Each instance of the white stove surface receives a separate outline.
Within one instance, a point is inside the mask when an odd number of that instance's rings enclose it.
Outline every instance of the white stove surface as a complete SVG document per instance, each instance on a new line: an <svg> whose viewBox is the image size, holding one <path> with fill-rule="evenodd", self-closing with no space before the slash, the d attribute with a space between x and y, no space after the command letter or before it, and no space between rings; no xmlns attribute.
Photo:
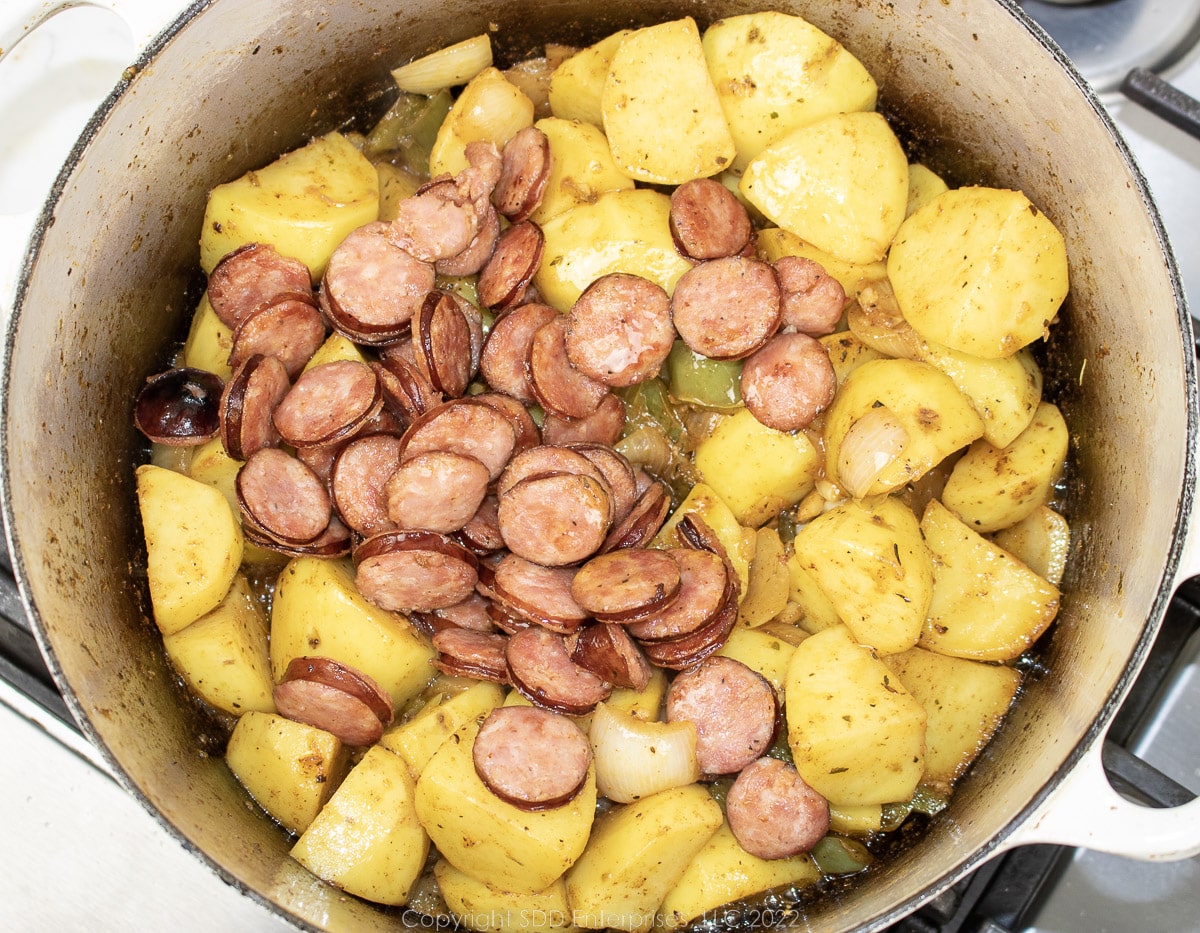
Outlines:
<svg viewBox="0 0 1200 933"><path fill-rule="evenodd" d="M157 822L114 781L85 743L33 709L28 700L0 683L0 785L5 791L4 822L0 838L0 929L33 933L141 927L182 931L275 931L289 928L281 919L229 887L164 832ZM132 42L123 24L108 12L82 7L64 13L25 40L0 66L0 205L0 221L38 209L82 126L133 56ZM1163 904L1200 891L1200 860L1174 865L1145 865L1082 852L1028 933L1102 933L1200 930L1200 913L1164 914ZM1118 97L1107 100L1154 190L1196 311L1200 285L1200 143ZM1200 97L1200 52L1169 70L1165 76L1187 93ZM1190 727L1200 710L1200 676L1192 666L1181 699L1184 727ZM10 294L20 256L0 255L0 298ZM1150 758L1179 781L1200 790L1196 768L1181 774ZM1168 735L1166 745L1182 744Z"/></svg>

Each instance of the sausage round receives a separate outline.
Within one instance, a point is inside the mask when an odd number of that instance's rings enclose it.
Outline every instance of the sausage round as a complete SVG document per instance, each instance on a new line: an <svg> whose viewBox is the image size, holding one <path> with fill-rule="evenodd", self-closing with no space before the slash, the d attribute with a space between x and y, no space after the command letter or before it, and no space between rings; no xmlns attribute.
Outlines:
<svg viewBox="0 0 1200 933"><path fill-rule="evenodd" d="M461 299L451 293L434 290L428 294L416 319L412 337L414 358L418 368L436 391L451 397L462 396L473 374L472 330L460 304Z"/></svg>
<svg viewBox="0 0 1200 933"><path fill-rule="evenodd" d="M645 689L651 678L653 670L648 660L622 626L612 623L601 622L583 629L574 639L571 655L573 661L615 686L640 691Z"/></svg>
<svg viewBox="0 0 1200 933"><path fill-rule="evenodd" d="M450 401L429 411L410 426L404 437L403 460L433 451L447 451L473 457L485 465L492 480L498 478L511 457L516 443L516 433L509 418L494 407L468 398Z"/></svg>
<svg viewBox="0 0 1200 933"><path fill-rule="evenodd" d="M558 316L537 329L530 346L527 367L533 394L544 410L567 418L586 418L595 412L609 392L606 385L591 378L574 367L567 354L565 345L567 322L565 318Z"/></svg>
<svg viewBox="0 0 1200 933"><path fill-rule="evenodd" d="M508 683L506 652L508 639L506 635L481 632L452 626L435 633L432 638L433 647L439 652L433 663L441 672L455 676L463 676L504 684Z"/></svg>
<svg viewBox="0 0 1200 933"><path fill-rule="evenodd" d="M531 126L518 131L505 145L502 153L501 172L491 196L492 202L498 211L514 224L525 221L540 205L551 170L551 151L548 138L539 128Z"/></svg>
<svg viewBox="0 0 1200 933"><path fill-rule="evenodd" d="M486 307L500 311L519 304L540 264L544 247L544 236L540 227L532 221L526 220L509 227L501 233L488 260L479 272L477 291L480 302Z"/></svg>
<svg viewBox="0 0 1200 933"><path fill-rule="evenodd" d="M230 328L235 328L246 315L263 305L276 300L281 296L292 296L313 303L312 284L309 268L302 262L282 255L269 243L250 243L234 250L220 260L209 276L207 287L209 301L218 318Z"/></svg>
<svg viewBox="0 0 1200 933"><path fill-rule="evenodd" d="M660 286L642 277L625 273L611 273L591 282L575 302L568 316L565 343L568 358L579 371L601 383L616 387L625 387L644 381L659 373L671 350L675 336L671 315L671 300Z"/></svg>
<svg viewBox="0 0 1200 933"><path fill-rule="evenodd" d="M387 482L400 464L401 439L384 433L354 439L341 449L334 460L330 475L330 484L334 503L344 522L357 533L365 537L396 528L397 524L388 514Z"/></svg>
<svg viewBox="0 0 1200 933"><path fill-rule="evenodd" d="M286 544L303 544L313 541L329 526L332 511L329 495L323 483L304 463L283 450L268 447L255 452L242 466L237 475L236 486L238 501L248 522L267 535Z"/></svg>
<svg viewBox="0 0 1200 933"><path fill-rule="evenodd" d="M504 556L495 567L492 586L498 598L519 613L538 623L550 623L549 627L559 630L576 629L589 615L576 601L572 595L571 586L576 571L568 568L542 566L510 553Z"/></svg>
<svg viewBox="0 0 1200 933"><path fill-rule="evenodd" d="M781 292L782 327L784 331L796 331L814 337L820 337L834 332L843 314L846 298L843 286L818 263L805 257L782 256L773 263Z"/></svg>
<svg viewBox="0 0 1200 933"><path fill-rule="evenodd" d="M535 811L561 806L574 798L585 785L592 760L591 746L587 737L573 721L559 714L536 707L510 706L493 709L481 725L472 749L473 762L476 772L485 785L500 798L523 809Z"/></svg>
<svg viewBox="0 0 1200 933"><path fill-rule="evenodd" d="M724 561L712 552L682 548L675 548L663 552L671 558L677 567L681 583L677 597L660 611L648 618L630 625L629 633L636 638L647 641L657 641L689 634L697 631L713 619L722 606L727 597L727 571Z"/></svg>
<svg viewBox="0 0 1200 933"><path fill-rule="evenodd" d="M558 311L546 305L532 302L515 308L496 319L484 345L480 365L481 374L492 388L528 404L536 402L526 369L526 362L534 335L540 327L560 316Z"/></svg>
<svg viewBox="0 0 1200 933"><path fill-rule="evenodd" d="M375 373L367 364L352 360L337 360L315 366L302 373L276 408L274 414L275 427L284 440L296 447L326 444L349 436L382 406L381 388Z"/></svg>
<svg viewBox="0 0 1200 933"><path fill-rule="evenodd" d="M635 548L648 544L665 522L670 509L670 495L665 485L655 479L641 494L635 502L628 515L612 529L600 549L601 553L626 548Z"/></svg>
<svg viewBox="0 0 1200 933"><path fill-rule="evenodd" d="M518 692L536 706L573 716L585 715L611 694L612 687L606 681L572 661L564 637L546 629L534 626L510 636L506 650L506 657L509 679Z"/></svg>
<svg viewBox="0 0 1200 933"><path fill-rule="evenodd" d="M452 539L440 534L424 530L385 532L368 538L354 550L357 589L367 600L388 611L431 611L452 606L466 599L474 590L477 579L477 560L473 554Z"/></svg>
<svg viewBox="0 0 1200 933"><path fill-rule="evenodd" d="M779 329L781 318L780 289L772 266L758 260L736 256L703 262L684 273L675 286L671 301L673 320L679 335L690 349L711 359L741 359L761 347Z"/></svg>
<svg viewBox="0 0 1200 933"><path fill-rule="evenodd" d="M323 657L293 658L286 669L280 684L274 688L273 697L278 712L287 718L320 728L335 735L347 744L359 746L375 744L392 720L394 713L391 697L370 677L336 660Z"/></svg>
<svg viewBox="0 0 1200 933"><path fill-rule="evenodd" d="M683 183L672 192L669 219L672 236L680 253L693 260L706 260L737 255L750 243L752 228L748 212L735 195L720 182L710 178L698 178Z"/></svg>
<svg viewBox="0 0 1200 933"><path fill-rule="evenodd" d="M259 449L277 446L281 439L273 420L274 410L292 387L283 364L273 357L256 356L247 360L232 376L223 389L220 405L222 446L233 460L245 460Z"/></svg>
<svg viewBox="0 0 1200 933"><path fill-rule="evenodd" d="M520 481L499 496L498 520L502 537L510 551L535 563L553 567L577 563L594 554L605 540L612 517L611 498L602 482L585 475L560 473L528 477Z"/></svg>
<svg viewBox="0 0 1200 933"><path fill-rule="evenodd" d="M655 549L637 548L616 550L593 558L583 565L573 579L571 586L572 595L582 608L598 619L624 623L643 618L670 604L680 591L681 577L679 564L667 552Z"/></svg>
<svg viewBox="0 0 1200 933"><path fill-rule="evenodd" d="M802 333L778 334L745 361L741 376L741 393L747 408L764 425L784 432L797 430L806 426L832 402L836 389L836 376L827 351L819 341Z"/></svg>
<svg viewBox="0 0 1200 933"><path fill-rule="evenodd" d="M811 850L828 832L830 823L829 802L807 784L792 765L780 760L764 757L744 767L727 793L727 817L731 830L741 846L753 855L766 859L785 858Z"/></svg>
<svg viewBox="0 0 1200 933"><path fill-rule="evenodd" d="M296 378L324 341L326 334L325 322L316 306L308 301L291 298L283 298L261 306L243 317L233 333L233 342L229 362L233 369L250 357L259 354L273 356L282 361L290 379Z"/></svg>
<svg viewBox="0 0 1200 933"><path fill-rule="evenodd" d="M624 429L626 413L624 401L617 395L610 392L604 396L596 410L590 415L580 418L565 418L548 411L544 415L542 430L543 439L547 444L566 445L582 443L592 443L614 446L620 439Z"/></svg>
<svg viewBox="0 0 1200 933"><path fill-rule="evenodd" d="M446 451L430 451L404 460L386 481L384 489L388 516L396 527L408 529L426 529L443 533L458 531L476 514L486 496L490 479L488 468L474 457Z"/></svg>

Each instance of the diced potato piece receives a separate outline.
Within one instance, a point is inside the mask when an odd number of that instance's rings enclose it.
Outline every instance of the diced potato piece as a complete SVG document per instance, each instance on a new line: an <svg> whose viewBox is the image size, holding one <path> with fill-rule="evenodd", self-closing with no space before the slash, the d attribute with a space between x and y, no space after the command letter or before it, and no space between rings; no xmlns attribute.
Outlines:
<svg viewBox="0 0 1200 933"><path fill-rule="evenodd" d="M341 784L292 848L291 856L322 879L347 892L380 904L399 905L406 903L412 887L423 870L430 842L417 817L414 802L415 785L403 760L378 746L370 748Z"/></svg>
<svg viewBox="0 0 1200 933"><path fill-rule="evenodd" d="M697 25L691 17L638 29L624 39L614 53L601 96L603 123L615 163L630 177L643 182L676 185L695 178L713 176L731 166L736 149L708 71Z"/></svg>
<svg viewBox="0 0 1200 933"><path fill-rule="evenodd" d="M812 245L794 234L778 227L769 227L759 231L755 239L759 255L767 261L773 262L785 255L800 256L818 263L829 274L839 281L847 295L854 295L864 282L875 281L886 278L886 265L882 260L865 263L857 263L846 261Z"/></svg>
<svg viewBox="0 0 1200 933"><path fill-rule="evenodd" d="M414 195L422 184L422 179L403 168L387 162L377 162L375 166L379 181L380 196L379 221L391 222L396 219L400 202Z"/></svg>
<svg viewBox="0 0 1200 933"><path fill-rule="evenodd" d="M201 266L209 274L220 259L246 243L260 242L272 244L280 254L300 260L308 266L314 282L318 281L333 250L353 229L376 220L379 208L379 182L375 168L345 136L335 132L315 139L305 147L286 154L269 165L213 189L207 203L200 242Z"/></svg>
<svg viewBox="0 0 1200 933"><path fill-rule="evenodd" d="M581 204L554 217L543 226L545 243L542 261L533 281L547 303L566 313L589 284L601 276L613 272L626 272L647 278L671 293L677 280L692 266L676 250L669 226L670 199L666 195L648 188L602 193L591 203Z"/></svg>
<svg viewBox="0 0 1200 933"><path fill-rule="evenodd" d="M818 339L826 349L833 367L837 384L840 387L851 372L863 363L882 358L882 354L868 346L851 332L845 331L824 336Z"/></svg>
<svg viewBox="0 0 1200 933"><path fill-rule="evenodd" d="M305 370L331 362L346 360L363 363L369 362L359 346L341 334L333 332L324 342L305 366Z"/></svg>
<svg viewBox="0 0 1200 933"><path fill-rule="evenodd" d="M983 423L983 438L989 443L998 447L1005 447L1027 428L1034 417L1040 401L1043 383L1042 374L1031 352L1026 348L1008 357L989 359L970 355L927 341L921 341L921 358L944 372L969 399Z"/></svg>
<svg viewBox="0 0 1200 933"><path fill-rule="evenodd" d="M901 145L883 116L870 111L831 115L791 132L765 148L746 168L739 187L748 199L773 223L821 249L849 263L866 264L882 260L904 218L908 193L908 163Z"/></svg>
<svg viewBox="0 0 1200 933"><path fill-rule="evenodd" d="M923 337L960 351L987 358L1007 356L1045 335L1068 291L1068 270L1065 243L1058 229L1021 192L983 187L966 187L947 191L908 218L897 233L888 258L888 274L905 317Z"/></svg>
<svg viewBox="0 0 1200 933"><path fill-rule="evenodd" d="M782 612L790 596L791 586L787 565L787 554L777 531L773 528L765 527L757 529L754 559L750 564L748 587L739 609L738 627L754 628L769 622Z"/></svg>
<svg viewBox="0 0 1200 933"><path fill-rule="evenodd" d="M270 669L265 611L252 592L244 575L239 573L235 577L226 597L211 611L180 631L163 636L165 649L174 666L195 694L214 707L236 715L250 711L275 712L272 694L274 684Z"/></svg>
<svg viewBox="0 0 1200 933"><path fill-rule="evenodd" d="M392 726L383 733L380 744L404 759L414 777L418 777L443 742L456 732L466 723L486 714L504 702L505 691L497 684L479 680L460 693L427 705L412 719Z"/></svg>
<svg viewBox="0 0 1200 933"><path fill-rule="evenodd" d="M941 194L948 190L948 186L943 179L926 166L920 163L910 163L909 168L909 186L906 218Z"/></svg>
<svg viewBox="0 0 1200 933"><path fill-rule="evenodd" d="M664 524L650 544L654 547L674 547L683 545L675 532L677 524L687 515L694 513L710 527L719 539L738 577L742 595L748 591L749 567L753 559L757 538L754 530L742 527L730 509L711 487L704 483L696 483L685 499Z"/></svg>
<svg viewBox="0 0 1200 933"><path fill-rule="evenodd" d="M558 118L545 118L534 125L548 137L551 154L551 168L539 206L530 217L540 225L569 209L582 204L594 203L598 196L606 192L633 189L634 182L618 170L602 130L590 123Z"/></svg>
<svg viewBox="0 0 1200 933"><path fill-rule="evenodd" d="M724 822L720 807L702 786L694 784L657 793L638 801L614 808L597 820L586 851L567 874L566 886L576 925L594 929L609 928L637 933L644 933L653 927L658 907L680 879L692 860Z"/></svg>
<svg viewBox="0 0 1200 933"><path fill-rule="evenodd" d="M912 695L922 703L928 715L924 782L934 785L947 792L992 737L1005 715L1020 683L1020 674L1010 667L945 656L918 648L882 659Z"/></svg>
<svg viewBox="0 0 1200 933"><path fill-rule="evenodd" d="M760 526L799 501L812 489L820 465L818 452L803 432L791 434L778 431L760 423L748 409L743 408L721 421L695 451L695 465L702 478L730 508L740 524L751 527Z"/></svg>
<svg viewBox="0 0 1200 933"><path fill-rule="evenodd" d="M815 883L822 877L811 856L806 854L780 859L766 860L748 853L737 841L727 823L723 824L691 861L680 879L667 895L659 909L660 923L665 929L675 929L721 906L776 887L789 886L804 887Z"/></svg>
<svg viewBox="0 0 1200 933"><path fill-rule="evenodd" d="M441 745L417 781L416 804L418 816L439 852L455 867L474 878L515 893L542 892L565 872L581 855L591 832L596 800L595 773L591 769L584 787L570 802L558 807L532 812L502 801L485 786L473 766L472 749L480 724L472 720Z"/></svg>
<svg viewBox="0 0 1200 933"><path fill-rule="evenodd" d="M443 173L454 175L468 167L465 150L468 143L479 140L490 140L501 149L516 133L534 123L534 104L495 67L488 67L471 79L456 100L439 130L430 155L430 172L433 177Z"/></svg>
<svg viewBox="0 0 1200 933"><path fill-rule="evenodd" d="M992 536L992 540L999 546L1056 586L1061 583L1070 547L1070 530L1066 519L1048 506L1039 506L1027 517Z"/></svg>
<svg viewBox="0 0 1200 933"><path fill-rule="evenodd" d="M330 733L271 713L249 712L239 718L228 743L225 756L228 766L254 800L272 817L291 833L301 834L317 815L345 774L348 766L348 753L340 741Z"/></svg>
<svg viewBox="0 0 1200 933"><path fill-rule="evenodd" d="M434 875L447 906L467 929L481 933L543 933L547 931L572 929L571 913L563 880L558 879L542 891L531 893L510 893L464 873L444 859L434 865Z"/></svg>
<svg viewBox="0 0 1200 933"><path fill-rule="evenodd" d="M934 581L933 594L919 646L947 655L980 660L1002 661L1015 658L1043 633L1059 611L1059 590L996 545L981 537L939 502L929 502L920 527L934 558Z"/></svg>
<svg viewBox="0 0 1200 933"><path fill-rule="evenodd" d="M790 592L790 602L799 607L801 614L795 623L810 635L839 624L841 620L835 608L813 575L804 565L804 561L793 552L788 561Z"/></svg>
<svg viewBox="0 0 1200 933"><path fill-rule="evenodd" d="M882 824L882 806L878 804L865 804L861 805L830 807L830 832L845 835L867 835L880 831Z"/></svg>
<svg viewBox="0 0 1200 933"><path fill-rule="evenodd" d="M654 666L649 683L643 690L639 691L628 688L616 688L605 702L610 708L622 711L644 721L655 721L659 719L669 684L664 669Z"/></svg>
<svg viewBox="0 0 1200 933"><path fill-rule="evenodd" d="M862 364L849 375L825 415L826 474L831 480L842 476L842 456L855 460L874 453L868 443L865 450L842 451L847 434L859 420L882 407L886 408L907 433L907 443L896 457L885 464L866 491L869 496L890 492L918 478L949 455L982 435L983 424L970 402L944 373L927 363L897 359L881 359Z"/></svg>
<svg viewBox="0 0 1200 933"><path fill-rule="evenodd" d="M613 54L632 30L619 30L594 45L584 49L566 60L555 69L550 79L549 102L551 111L555 117L589 123L599 128L603 128L603 116L601 108L601 95L610 70Z"/></svg>
<svg viewBox="0 0 1200 933"><path fill-rule="evenodd" d="M846 626L834 626L809 637L796 648L788 672L785 692L789 742L799 774L835 806L890 803L910 799L924 771L926 711L869 648L857 644Z"/></svg>
<svg viewBox="0 0 1200 933"><path fill-rule="evenodd" d="M785 685L787 668L796 646L775 635L762 629L749 628L739 624L735 627L718 653L741 662L763 676L775 689L777 696L781 696Z"/></svg>
<svg viewBox="0 0 1200 933"><path fill-rule="evenodd" d="M182 366L201 369L214 373L227 382L231 375L229 357L232 350L233 331L219 319L205 293L201 298L191 323L184 347Z"/></svg>
<svg viewBox="0 0 1200 933"><path fill-rule="evenodd" d="M895 498L885 498L871 506L855 501L844 502L811 521L796 534L793 544L795 559L812 575L858 643L872 647L883 655L912 648L919 638L931 598L934 572L930 552L922 539L918 522L909 508Z"/></svg>
<svg viewBox="0 0 1200 933"><path fill-rule="evenodd" d="M773 11L767 11L729 17L712 24L702 36L706 60L738 152L733 167L739 172L768 145L788 132L834 113L875 109L877 84L862 64L834 39L800 17Z"/></svg>
<svg viewBox="0 0 1200 933"><path fill-rule="evenodd" d="M136 469L137 493L147 551L147 574L155 621L164 636L180 631L217 606L227 594L243 558L243 538L239 520L220 491L175 471L147 464Z"/></svg>
<svg viewBox="0 0 1200 933"><path fill-rule="evenodd" d="M195 448L188 469L188 476L220 491L240 521L240 516L236 488L236 476L243 462L232 459L224 449L219 436Z"/></svg>
<svg viewBox="0 0 1200 933"><path fill-rule="evenodd" d="M1051 403L1042 401L1028 427L1006 447L998 448L984 439L977 440L957 462L946 483L942 497L942 503L976 531L986 534L1012 525L1026 517L1050 499L1065 464L1069 441L1069 431L1059 409Z"/></svg>
<svg viewBox="0 0 1200 933"><path fill-rule="evenodd" d="M433 649L402 615L385 611L368 602L357 590L349 561L303 557L294 559L280 572L273 603L271 621L271 659L275 680L281 680L291 659L316 655L337 660L371 677L392 699L397 710L418 693L431 678Z"/></svg>

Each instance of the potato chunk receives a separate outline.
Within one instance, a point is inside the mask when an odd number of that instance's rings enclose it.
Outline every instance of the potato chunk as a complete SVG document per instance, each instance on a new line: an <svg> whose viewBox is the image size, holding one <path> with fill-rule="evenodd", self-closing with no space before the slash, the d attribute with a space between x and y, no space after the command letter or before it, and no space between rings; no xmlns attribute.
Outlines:
<svg viewBox="0 0 1200 933"><path fill-rule="evenodd" d="M992 540L999 546L1056 586L1060 584L1064 573L1070 546L1070 530L1067 520L1048 506L1039 506L1027 517L992 536Z"/></svg>
<svg viewBox="0 0 1200 933"><path fill-rule="evenodd" d="M579 205L593 203L599 195L609 191L628 190L634 187L633 181L621 173L613 159L605 136L599 128L589 123L551 117L539 121L534 125L545 134L549 142L551 155L551 169L540 204L531 216L532 220L540 225L569 209Z"/></svg>
<svg viewBox="0 0 1200 933"><path fill-rule="evenodd" d="M603 129L603 115L601 107L601 98L614 53L632 30L618 30L590 47L584 49L562 62L551 75L549 91L549 106L554 117L584 122Z"/></svg>
<svg viewBox="0 0 1200 933"><path fill-rule="evenodd" d="M184 347L182 365L205 370L220 376L222 380L228 381L232 373L228 362L233 344L233 331L217 317L205 292L193 316Z"/></svg>
<svg viewBox="0 0 1200 933"><path fill-rule="evenodd" d="M1044 335L1068 292L1068 269L1065 243L1059 230L1021 192L983 187L965 187L944 192L908 218L897 233L888 258L888 273L904 316L922 336L956 350L988 358L1008 356Z"/></svg>
<svg viewBox="0 0 1200 933"><path fill-rule="evenodd" d="M558 879L542 891L531 893L508 892L464 873L444 859L434 864L434 874L441 894L450 910L465 928L480 933L547 933L554 930L574 929L563 880Z"/></svg>
<svg viewBox="0 0 1200 933"><path fill-rule="evenodd" d="M151 465L142 465L136 471L137 493L147 551L147 574L155 622L164 635L174 634L215 608L228 593L243 556L243 538L239 520L219 490L175 471Z"/></svg>
<svg viewBox="0 0 1200 933"><path fill-rule="evenodd" d="M499 685L484 681L474 681L469 687L451 696L439 696L425 706L412 718L392 726L383 733L380 743L406 761L415 780L444 742L467 722L483 716L504 702L504 691Z"/></svg>
<svg viewBox="0 0 1200 933"><path fill-rule="evenodd" d="M615 162L629 177L645 182L677 185L691 179L716 175L731 165L736 149L708 71L698 29L691 16L633 31L616 49L601 96L603 122Z"/></svg>

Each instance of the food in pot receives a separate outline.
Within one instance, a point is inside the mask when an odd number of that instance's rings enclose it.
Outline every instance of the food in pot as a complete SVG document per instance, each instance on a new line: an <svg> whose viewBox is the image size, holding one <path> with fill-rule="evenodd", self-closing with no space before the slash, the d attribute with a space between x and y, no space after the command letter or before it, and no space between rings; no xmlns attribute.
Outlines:
<svg viewBox="0 0 1200 933"><path fill-rule="evenodd" d="M365 899L461 918L541 908L577 927L681 926L720 906L773 891L794 900L829 877L866 869L875 842L915 812L934 814L1001 722L1021 682L1019 660L1054 620L1069 530L1052 506L1067 454L1067 426L1043 389L1032 345L1046 333L1067 290L1065 249L1054 225L1018 192L948 185L909 157L876 105L875 83L846 49L796 16L760 12L698 28L690 18L627 32L499 72L483 36L397 69L398 101L366 137L332 132L211 194L199 254L209 281L177 368L150 381L137 402L137 424L158 446L158 463L137 469L151 596L168 655L198 697L233 720L226 760L253 799L297 839L292 855L321 878Z"/></svg>

